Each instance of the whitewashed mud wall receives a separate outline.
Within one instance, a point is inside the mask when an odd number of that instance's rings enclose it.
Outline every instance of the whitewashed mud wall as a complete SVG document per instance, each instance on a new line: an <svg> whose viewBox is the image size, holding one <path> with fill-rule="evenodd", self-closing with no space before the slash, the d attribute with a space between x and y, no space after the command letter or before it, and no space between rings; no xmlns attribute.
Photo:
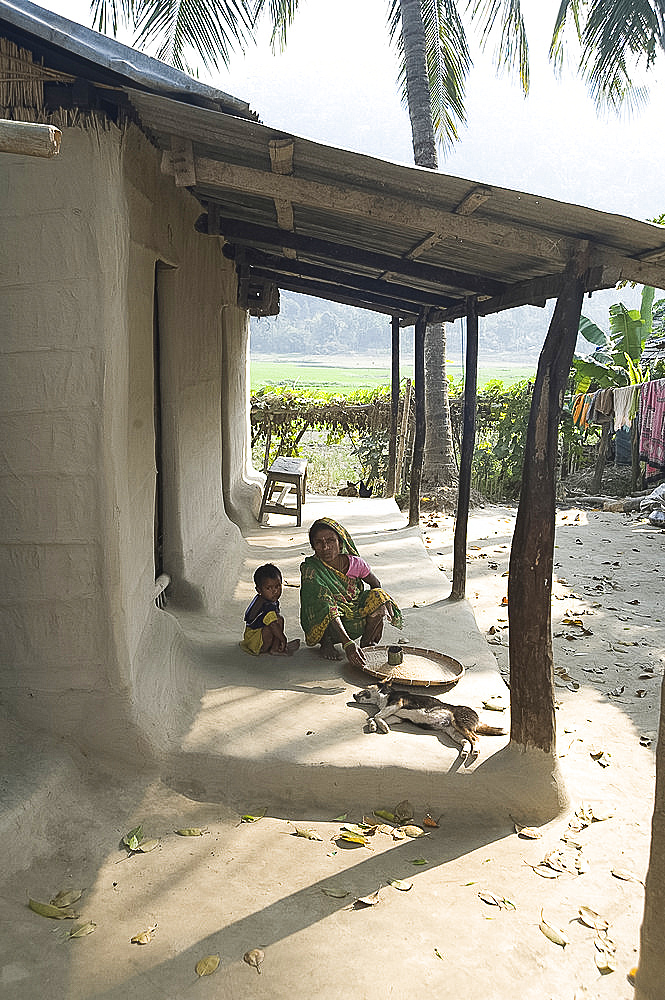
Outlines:
<svg viewBox="0 0 665 1000"><path fill-rule="evenodd" d="M133 125L122 131L110 125L99 129L64 129L60 157L50 161L0 156L0 213L8 258L0 279L4 315L0 396L0 516L4 528L0 541L0 687L4 703L18 718L88 747L131 755L147 742L159 750L179 734L197 705L196 686L175 621L154 606L153 534L156 472L153 402L153 322L156 264L161 361L165 570L173 578L172 599L219 615L222 629L225 589L232 582L244 543L223 502L258 505L258 489L247 482L247 320L235 304L235 275L220 252L220 242L193 231L200 205L160 172L160 154ZM223 455L222 439L234 449L233 462Z"/></svg>

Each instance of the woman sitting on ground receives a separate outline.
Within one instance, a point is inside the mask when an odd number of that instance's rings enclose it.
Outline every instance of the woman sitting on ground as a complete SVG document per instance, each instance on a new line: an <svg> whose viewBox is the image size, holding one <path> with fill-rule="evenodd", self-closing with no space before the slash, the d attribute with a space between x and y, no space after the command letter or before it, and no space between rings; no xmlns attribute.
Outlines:
<svg viewBox="0 0 665 1000"><path fill-rule="evenodd" d="M321 645L321 656L335 661L342 658L335 645L340 643L348 661L353 666L362 667L367 662L362 648L377 644L381 639L384 619L387 613L395 627L402 628L402 617L399 609L366 562L361 558L351 536L340 524L329 517L315 520L309 531L309 541L315 553L301 564L300 620L308 646Z"/></svg>

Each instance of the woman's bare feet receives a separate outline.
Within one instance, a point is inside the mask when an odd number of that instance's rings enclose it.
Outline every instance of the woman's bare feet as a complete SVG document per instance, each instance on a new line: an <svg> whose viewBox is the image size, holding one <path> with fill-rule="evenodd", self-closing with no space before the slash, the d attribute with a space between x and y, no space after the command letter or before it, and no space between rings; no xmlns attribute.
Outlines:
<svg viewBox="0 0 665 1000"><path fill-rule="evenodd" d="M342 659L342 655L331 641L324 639L321 643L320 654L322 657L329 660L338 661Z"/></svg>

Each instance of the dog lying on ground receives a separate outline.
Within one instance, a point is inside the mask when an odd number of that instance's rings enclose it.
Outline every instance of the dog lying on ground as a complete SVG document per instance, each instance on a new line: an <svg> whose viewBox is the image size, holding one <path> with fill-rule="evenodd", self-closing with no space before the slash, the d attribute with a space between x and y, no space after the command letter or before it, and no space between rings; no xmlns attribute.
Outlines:
<svg viewBox="0 0 665 1000"><path fill-rule="evenodd" d="M388 684L373 685L353 694L354 701L362 705L377 705L378 710L369 720L369 731L386 733L390 731L388 721L405 720L417 725L443 732L459 745L461 754L467 752L466 743L473 754L479 735L507 735L504 729L488 726L480 722L478 714L469 706L447 704L432 696L394 691Z"/></svg>

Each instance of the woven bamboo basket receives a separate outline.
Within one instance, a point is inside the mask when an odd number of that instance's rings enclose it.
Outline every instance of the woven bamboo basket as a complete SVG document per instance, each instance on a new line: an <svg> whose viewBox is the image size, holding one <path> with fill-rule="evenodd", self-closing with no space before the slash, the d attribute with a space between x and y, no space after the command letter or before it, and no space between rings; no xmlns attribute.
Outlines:
<svg viewBox="0 0 665 1000"><path fill-rule="evenodd" d="M366 664L362 669L373 677L385 682L394 682L401 685L429 687L436 687L447 690L453 687L464 674L464 667L458 660L446 654L434 650L403 645L398 647L403 656L400 664L389 664L388 659L389 651L396 647L381 646L367 647L363 649L366 659Z"/></svg>

